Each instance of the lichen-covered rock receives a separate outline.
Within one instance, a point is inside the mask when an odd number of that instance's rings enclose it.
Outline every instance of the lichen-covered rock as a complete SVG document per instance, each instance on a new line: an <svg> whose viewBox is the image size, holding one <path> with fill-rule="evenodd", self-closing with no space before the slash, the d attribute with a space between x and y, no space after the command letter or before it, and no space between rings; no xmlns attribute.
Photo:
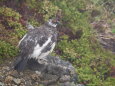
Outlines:
<svg viewBox="0 0 115 86"><path fill-rule="evenodd" d="M17 71L12 69L12 61L9 60L4 62L5 63L0 66L1 71L0 69L0 84L7 86L77 86L77 85L79 86L77 82L77 75L74 68L71 63L68 62L60 59L59 57L53 56L47 56L46 58L47 62L45 62L45 64L41 62L40 64L34 60L29 61L26 69L22 72L18 73Z"/></svg>
<svg viewBox="0 0 115 86"><path fill-rule="evenodd" d="M68 62L62 60L58 57L52 56L47 56L46 59L47 61L44 65L44 62L39 64L39 63L34 60L30 60L28 63L27 69L28 68L37 72L39 72L37 71L41 72L42 78L41 76L41 80L44 80L39 82L45 85L57 83L60 84L58 83L62 83L71 82L69 83L73 82L73 83L77 82L77 75L76 75L74 67Z"/></svg>
<svg viewBox="0 0 115 86"><path fill-rule="evenodd" d="M4 86L4 83L0 82L0 86Z"/></svg>
<svg viewBox="0 0 115 86"><path fill-rule="evenodd" d="M7 76L5 79L5 83L11 83L13 81L13 77L11 76Z"/></svg>
<svg viewBox="0 0 115 86"><path fill-rule="evenodd" d="M14 78L13 81L15 84L19 85L21 83L21 79L18 79Z"/></svg>

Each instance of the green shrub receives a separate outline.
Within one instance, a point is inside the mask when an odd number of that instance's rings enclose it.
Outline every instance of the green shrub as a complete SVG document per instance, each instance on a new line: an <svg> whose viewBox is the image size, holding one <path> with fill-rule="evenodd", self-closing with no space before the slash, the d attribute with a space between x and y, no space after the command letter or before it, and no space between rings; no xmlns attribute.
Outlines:
<svg viewBox="0 0 115 86"><path fill-rule="evenodd" d="M112 32L115 33L115 29L112 29Z"/></svg>
<svg viewBox="0 0 115 86"><path fill-rule="evenodd" d="M10 8L4 7L0 7L0 19L1 17L0 26L0 58L4 58L13 57L15 56L18 50L17 50L16 46L17 46L19 41L23 36L26 32L26 30L24 30L24 28L20 21L21 15L17 12L13 10Z"/></svg>
<svg viewBox="0 0 115 86"><path fill-rule="evenodd" d="M0 16L2 16L6 17L10 19L19 20L21 16L18 12L16 12L10 8L4 7L0 7Z"/></svg>
<svg viewBox="0 0 115 86"><path fill-rule="evenodd" d="M12 45L4 41L1 41L0 39L0 59L3 59L16 56L16 55L18 51L18 49Z"/></svg>

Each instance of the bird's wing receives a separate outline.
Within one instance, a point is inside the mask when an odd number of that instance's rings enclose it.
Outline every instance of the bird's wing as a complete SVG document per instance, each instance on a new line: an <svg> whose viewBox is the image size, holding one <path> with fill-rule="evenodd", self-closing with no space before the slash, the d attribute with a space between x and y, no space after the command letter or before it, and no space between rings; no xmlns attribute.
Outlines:
<svg viewBox="0 0 115 86"><path fill-rule="evenodd" d="M52 35L47 31L47 27L45 30L45 27L43 27L39 29L34 29L30 31L20 40L19 45L20 52L19 55L16 60L14 64L14 69L19 70L17 71L22 71L25 67L26 66L28 61L30 58L35 58L33 59L37 58L38 58L38 57L42 52L47 45L52 41Z"/></svg>
<svg viewBox="0 0 115 86"><path fill-rule="evenodd" d="M44 32L46 31L41 30L40 31L38 30L34 30L30 32L25 35L20 42L19 47L21 52L25 54L29 54L28 55L33 53L34 49L39 48L37 47L41 47L45 44L43 43L47 43L48 40L49 43L50 39L49 38L49 42L48 39L48 34Z"/></svg>

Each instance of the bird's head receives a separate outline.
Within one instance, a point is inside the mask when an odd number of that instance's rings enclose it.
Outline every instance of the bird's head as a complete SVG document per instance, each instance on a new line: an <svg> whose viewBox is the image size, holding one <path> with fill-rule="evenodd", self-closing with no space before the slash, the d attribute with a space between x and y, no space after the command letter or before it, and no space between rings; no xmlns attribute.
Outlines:
<svg viewBox="0 0 115 86"><path fill-rule="evenodd" d="M58 10L55 16L55 18L49 20L49 25L55 27L60 24L61 18L62 17L61 14L61 10Z"/></svg>

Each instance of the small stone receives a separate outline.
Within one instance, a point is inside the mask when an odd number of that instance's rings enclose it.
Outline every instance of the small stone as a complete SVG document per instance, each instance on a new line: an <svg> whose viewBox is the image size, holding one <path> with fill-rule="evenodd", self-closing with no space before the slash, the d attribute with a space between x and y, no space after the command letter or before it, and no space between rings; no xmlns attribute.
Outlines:
<svg viewBox="0 0 115 86"><path fill-rule="evenodd" d="M4 78L3 74L0 74L1 76L0 77L0 81L3 81L4 79Z"/></svg>
<svg viewBox="0 0 115 86"><path fill-rule="evenodd" d="M19 85L21 82L21 80L19 79L14 78L13 80L15 84Z"/></svg>
<svg viewBox="0 0 115 86"><path fill-rule="evenodd" d="M62 83L63 82L71 81L70 80L70 76L65 75L61 77L59 81Z"/></svg>
<svg viewBox="0 0 115 86"><path fill-rule="evenodd" d="M79 86L84 86L86 85L80 84L76 85Z"/></svg>
<svg viewBox="0 0 115 86"><path fill-rule="evenodd" d="M4 86L4 83L0 82L0 86Z"/></svg>
<svg viewBox="0 0 115 86"><path fill-rule="evenodd" d="M6 66L1 69L3 70L9 70L9 68L10 67Z"/></svg>
<svg viewBox="0 0 115 86"><path fill-rule="evenodd" d="M27 81L26 81L25 85L28 86L32 86L32 82L33 81L29 80Z"/></svg>
<svg viewBox="0 0 115 86"><path fill-rule="evenodd" d="M13 79L13 77L11 76L7 76L5 79L5 83L11 83Z"/></svg>
<svg viewBox="0 0 115 86"><path fill-rule="evenodd" d="M20 86L25 86L25 84L24 83L20 83ZM27 86L29 86L28 84Z"/></svg>
<svg viewBox="0 0 115 86"><path fill-rule="evenodd" d="M23 76L24 75L23 72L18 73L21 75L19 76Z"/></svg>
<svg viewBox="0 0 115 86"><path fill-rule="evenodd" d="M33 74L32 76L31 74L31 78L34 80L40 79L39 78L38 74Z"/></svg>
<svg viewBox="0 0 115 86"><path fill-rule="evenodd" d="M10 75L16 78L19 76L18 72L15 70L11 71L7 74Z"/></svg>
<svg viewBox="0 0 115 86"><path fill-rule="evenodd" d="M41 75L41 72L37 71L36 72L35 70L36 74Z"/></svg>
<svg viewBox="0 0 115 86"><path fill-rule="evenodd" d="M61 83L57 86L82 86L82 85L76 84L73 82L64 82L66 83ZM84 86L85 85L83 85L83 86Z"/></svg>

